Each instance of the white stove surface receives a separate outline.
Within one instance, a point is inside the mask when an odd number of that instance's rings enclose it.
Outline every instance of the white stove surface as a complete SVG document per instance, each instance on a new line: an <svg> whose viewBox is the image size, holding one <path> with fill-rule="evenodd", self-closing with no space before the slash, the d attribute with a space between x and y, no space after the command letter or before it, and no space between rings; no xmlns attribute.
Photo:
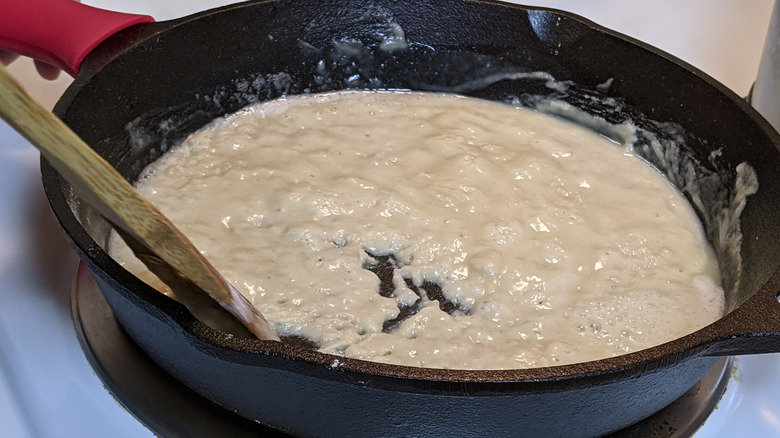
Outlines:
<svg viewBox="0 0 780 438"><path fill-rule="evenodd" d="M152 437L152 433L119 405L105 389L89 365L78 343L70 315L69 300L77 261L54 221L41 187L37 151L0 120L0 436L12 438L89 437ZM635 0L539 0L524 3L572 11L618 31L656 46L698 67L742 96L747 94L755 77L772 7L772 0L687 0L657 0L650 2ZM780 436L780 354L737 357L735 370L726 392L717 409L696 434L697 438L742 436L759 437ZM157 20L171 19L232 2L224 0L159 1L155 0L90 0L83 2L108 9L153 15ZM30 60L18 60L9 69L46 106L52 107L70 81L66 76L50 83L36 76Z"/></svg>

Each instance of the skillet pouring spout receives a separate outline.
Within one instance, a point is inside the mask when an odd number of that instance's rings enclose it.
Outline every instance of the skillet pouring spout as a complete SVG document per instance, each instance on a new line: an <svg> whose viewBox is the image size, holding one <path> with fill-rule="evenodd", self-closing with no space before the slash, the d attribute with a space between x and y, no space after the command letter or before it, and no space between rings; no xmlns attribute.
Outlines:
<svg viewBox="0 0 780 438"><path fill-rule="evenodd" d="M780 273L776 273L768 284L741 306L711 326L696 332L704 337L711 336L712 341L705 350L705 354L725 356L751 354L774 353L780 352L780 303L778 299L780 295Z"/></svg>

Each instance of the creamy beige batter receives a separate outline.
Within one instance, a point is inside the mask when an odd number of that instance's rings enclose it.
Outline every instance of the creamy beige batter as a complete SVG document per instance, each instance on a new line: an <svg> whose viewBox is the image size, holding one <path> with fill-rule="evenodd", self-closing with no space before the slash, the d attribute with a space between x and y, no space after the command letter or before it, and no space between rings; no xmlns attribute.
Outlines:
<svg viewBox="0 0 780 438"><path fill-rule="evenodd" d="M258 105L206 127L150 168L138 186L142 193L171 218L217 268L258 307L280 333L307 337L328 353L381 362L439 368L476 369L541 367L593 360L643 349L688 334L723 316L723 300L716 260L688 203L659 173L630 153L629 149L572 123L521 108L458 96L403 92L352 92L290 98ZM420 297L403 279L420 286L426 281L439 284L445 296L461 308L447 313L421 291L421 309L387 334L382 325ZM396 262L391 298L378 295L379 278L364 267L372 261L371 255L392 255ZM151 284L164 289L117 239L112 239L111 254Z"/></svg>

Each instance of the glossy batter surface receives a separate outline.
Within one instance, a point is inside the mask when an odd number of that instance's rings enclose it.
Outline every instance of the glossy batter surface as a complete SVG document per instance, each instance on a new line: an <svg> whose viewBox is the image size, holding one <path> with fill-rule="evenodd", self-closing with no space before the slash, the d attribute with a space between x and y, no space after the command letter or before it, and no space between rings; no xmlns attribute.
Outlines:
<svg viewBox="0 0 780 438"><path fill-rule="evenodd" d="M259 308L280 333L306 337L328 353L381 362L439 368L479 369L540 367L593 360L647 348L697 330L722 316L723 301L716 261L688 204L661 175L620 145L575 124L521 108L457 96L403 92L356 92L289 98L252 107L201 130L148 169L138 188L171 218L217 268ZM116 239L112 239L112 255L155 287L164 288ZM392 268L391 293L380 296L378 278L370 269L379 262Z"/></svg>

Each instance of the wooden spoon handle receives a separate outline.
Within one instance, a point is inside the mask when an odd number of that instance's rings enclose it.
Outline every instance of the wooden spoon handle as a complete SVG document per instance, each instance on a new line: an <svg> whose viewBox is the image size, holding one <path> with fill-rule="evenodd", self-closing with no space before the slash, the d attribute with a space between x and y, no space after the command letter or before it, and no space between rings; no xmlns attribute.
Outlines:
<svg viewBox="0 0 780 438"><path fill-rule="evenodd" d="M40 150L44 157L71 185L81 198L95 208L126 236L140 243L166 264L175 269L232 314L260 339L275 340L280 339L259 311L229 284L182 233L155 207L137 193L134 187L58 118L39 104L0 66L0 117Z"/></svg>

